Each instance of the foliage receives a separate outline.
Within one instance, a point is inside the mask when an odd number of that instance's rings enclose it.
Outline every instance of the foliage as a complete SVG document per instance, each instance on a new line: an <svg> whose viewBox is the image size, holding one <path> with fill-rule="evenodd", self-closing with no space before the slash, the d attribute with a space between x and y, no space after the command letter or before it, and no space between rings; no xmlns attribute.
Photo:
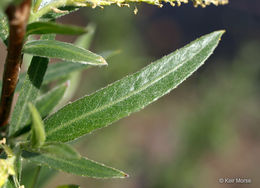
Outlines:
<svg viewBox="0 0 260 188"><path fill-rule="evenodd" d="M20 187L22 182L28 184L22 178L23 171L21 159L34 163L38 166L32 182L28 183L33 187L37 184L36 182L41 166L45 166L77 175L98 178L122 178L129 177L126 173L81 156L68 142L72 141L101 128L105 127L118 120L142 109L159 98L167 94L185 80L205 62L217 46L224 31L215 31L196 40L182 48L152 63L143 69L91 94L66 105L51 114L59 102L67 102L65 91L68 90L68 96L72 95L78 85L79 72L89 67L108 65L105 59L117 53L113 51L104 52L102 56L87 50L95 30L93 25L84 28L54 23L55 19L76 10L82 6L90 6L94 7L115 4L120 6L135 2L144 2L160 6L162 2L170 2L172 5L189 2L185 0L159 1L140 1L136 0L114 1L58 0L56 1L34 0L32 10L26 32L22 53L33 55L28 71L20 76L21 80L18 84L16 90L19 96L7 128L1 136L1 154L0 165L1 173L0 186L9 187ZM4 13L0 11L0 36L3 42L7 45L8 34L7 19ZM55 40L55 34L76 35L83 35L73 44L67 43ZM194 4L203 6L213 3L217 5L226 3L226 1L218 0L193 0ZM20 2L9 0L0 4L2 11L7 5L17 6ZM62 61L55 64L49 64L53 57ZM36 41L30 35L41 34L41 38ZM51 82L57 86L50 90L46 89ZM65 185L59 187L79 187L75 185ZM7 143L5 136L7 134Z"/></svg>

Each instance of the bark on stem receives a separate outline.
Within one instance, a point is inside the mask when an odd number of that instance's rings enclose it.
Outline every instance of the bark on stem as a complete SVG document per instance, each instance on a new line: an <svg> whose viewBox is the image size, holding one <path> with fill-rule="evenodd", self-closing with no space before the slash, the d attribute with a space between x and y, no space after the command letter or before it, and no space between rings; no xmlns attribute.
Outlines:
<svg viewBox="0 0 260 188"><path fill-rule="evenodd" d="M27 23L30 13L31 4L31 0L24 0L21 4L16 6L11 4L6 10L6 14L8 18L9 24L9 33L8 52L4 68L3 80L3 84L1 96L0 109L0 127L8 124L13 98L16 86L18 81L20 69L22 62L22 50L24 39L26 32L26 27Z"/></svg>

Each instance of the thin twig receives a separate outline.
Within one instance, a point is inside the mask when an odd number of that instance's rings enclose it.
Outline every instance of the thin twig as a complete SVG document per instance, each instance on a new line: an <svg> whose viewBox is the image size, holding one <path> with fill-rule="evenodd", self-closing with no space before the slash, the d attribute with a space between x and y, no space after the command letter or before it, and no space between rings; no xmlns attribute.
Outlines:
<svg viewBox="0 0 260 188"><path fill-rule="evenodd" d="M8 18L9 24L9 28L10 32L9 33L8 52L5 64L3 78L3 84L1 96L0 109L0 127L8 124L13 98L13 97L18 80L20 69L22 62L22 50L26 28L27 22L30 14L31 0L24 0L19 6L11 5L6 9L6 14Z"/></svg>

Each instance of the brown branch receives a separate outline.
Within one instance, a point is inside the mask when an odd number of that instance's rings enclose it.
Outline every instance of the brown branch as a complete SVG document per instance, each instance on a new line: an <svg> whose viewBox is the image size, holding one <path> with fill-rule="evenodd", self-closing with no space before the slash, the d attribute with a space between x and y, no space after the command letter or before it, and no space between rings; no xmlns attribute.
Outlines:
<svg viewBox="0 0 260 188"><path fill-rule="evenodd" d="M0 109L0 127L8 124L13 98L16 86L18 81L20 69L22 62L22 50L24 39L26 32L26 27L28 19L30 14L31 0L24 0L19 6L11 5L6 9L6 14L8 18L9 24L9 33L8 52L4 68L3 80L3 84L1 96Z"/></svg>

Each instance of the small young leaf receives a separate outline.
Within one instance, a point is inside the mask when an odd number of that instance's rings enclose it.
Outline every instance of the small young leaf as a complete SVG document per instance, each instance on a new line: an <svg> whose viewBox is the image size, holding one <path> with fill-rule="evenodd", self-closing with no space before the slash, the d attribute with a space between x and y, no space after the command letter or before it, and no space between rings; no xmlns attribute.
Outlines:
<svg viewBox="0 0 260 188"><path fill-rule="evenodd" d="M50 114L51 112L55 107L61 100L64 95L65 92L68 87L69 82L67 82L61 85L56 87L50 91L43 95L37 98L36 103L35 105L39 112L42 118L43 118Z"/></svg>
<svg viewBox="0 0 260 188"><path fill-rule="evenodd" d="M102 89L91 95L82 98L72 103L67 105L52 115L48 118L44 120L45 124L47 139L49 141L53 141L66 142L77 138L98 129L106 126L132 113L140 110L149 104L155 101L162 96L168 93L175 88L186 79L203 64L212 53L217 46L224 31L217 31L202 37L179 50L151 64L135 74L128 76Z"/></svg>
<svg viewBox="0 0 260 188"><path fill-rule="evenodd" d="M88 31L83 28L69 25L65 25L52 22L33 22L27 26L27 33L26 31L27 36L31 35L32 34L56 34L73 35L79 35L83 34L87 32Z"/></svg>
<svg viewBox="0 0 260 188"><path fill-rule="evenodd" d="M68 61L85 64L96 65L107 65L106 61L105 60L102 56L100 56L82 48L80 48L68 43L57 41L53 41L39 40L37 41L31 41L25 44L23 51L26 53L31 54L36 56L52 58L58 58L63 60Z"/></svg>
<svg viewBox="0 0 260 188"><path fill-rule="evenodd" d="M41 147L44 143L46 138L45 134L44 127L41 117L39 113L32 103L28 103L29 109L31 113L32 121L32 126L31 131L32 129L31 136L31 143L32 147L36 148Z"/></svg>
<svg viewBox="0 0 260 188"><path fill-rule="evenodd" d="M49 145L44 146L37 151L27 151L23 153L23 157L35 163L47 166L57 170L60 170L77 175L98 178L123 178L128 176L123 172L110 167L105 166L102 164L93 161L86 158L81 157L69 146L65 144L59 143L49 143Z"/></svg>
<svg viewBox="0 0 260 188"><path fill-rule="evenodd" d="M30 102L34 104L38 95L47 67L48 61L49 63L48 59L39 57L33 57L32 61L25 79L21 90L20 95L14 109L11 119L9 129L9 136L13 136L14 135L22 129L24 128L30 117L30 115L28 107L28 103Z"/></svg>

